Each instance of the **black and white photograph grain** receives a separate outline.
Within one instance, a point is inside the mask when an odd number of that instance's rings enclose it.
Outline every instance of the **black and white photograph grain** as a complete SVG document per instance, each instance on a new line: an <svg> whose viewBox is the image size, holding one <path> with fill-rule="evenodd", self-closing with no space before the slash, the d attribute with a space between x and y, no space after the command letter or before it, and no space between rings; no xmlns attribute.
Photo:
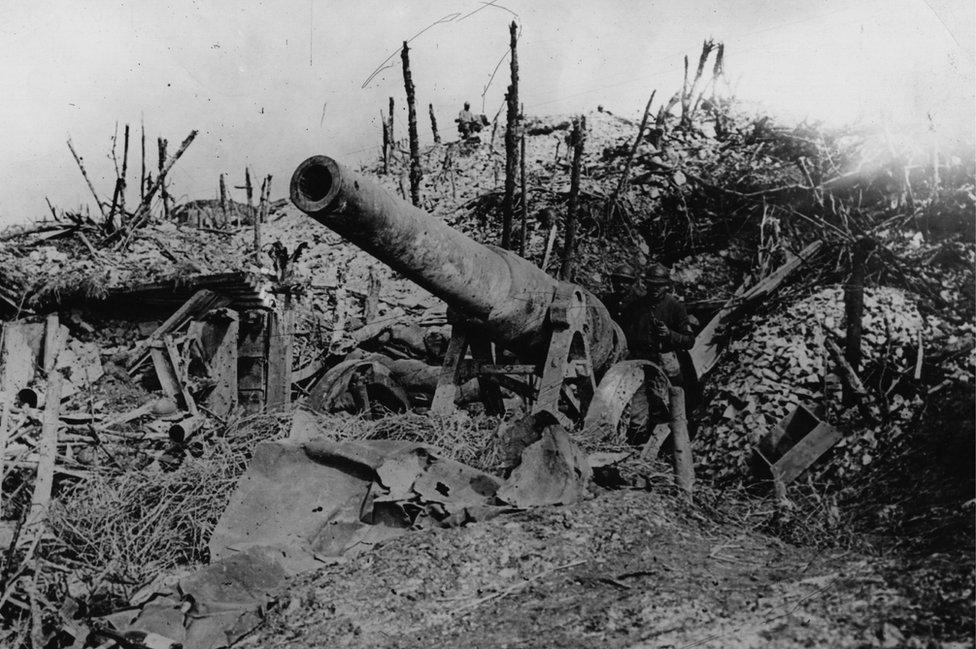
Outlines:
<svg viewBox="0 0 976 649"><path fill-rule="evenodd" d="M961 0L0 0L0 528L0 647L12 649L970 649L976 648L976 3Z"/></svg>

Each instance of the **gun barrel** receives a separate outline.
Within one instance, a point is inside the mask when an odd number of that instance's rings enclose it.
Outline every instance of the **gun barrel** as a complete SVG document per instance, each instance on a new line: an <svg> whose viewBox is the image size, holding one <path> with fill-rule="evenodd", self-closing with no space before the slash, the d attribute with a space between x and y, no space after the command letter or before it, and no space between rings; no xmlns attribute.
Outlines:
<svg viewBox="0 0 976 649"><path fill-rule="evenodd" d="M415 206L394 196L372 180L340 164L331 158L319 155L305 160L294 172L290 187L291 200L302 211L443 300L462 316L479 321L486 333L503 346L538 358L548 341L546 316L560 283L530 262L507 250L479 243ZM604 368L616 360L623 345L623 337L604 306L587 292L591 356L595 368Z"/></svg>

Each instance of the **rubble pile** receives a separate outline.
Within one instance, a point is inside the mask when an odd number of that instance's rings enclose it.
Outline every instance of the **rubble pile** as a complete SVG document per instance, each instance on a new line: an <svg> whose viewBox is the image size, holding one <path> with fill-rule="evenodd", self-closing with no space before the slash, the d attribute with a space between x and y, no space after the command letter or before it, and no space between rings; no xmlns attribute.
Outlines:
<svg viewBox="0 0 976 649"><path fill-rule="evenodd" d="M910 293L887 287L865 288L862 343L863 367L860 375L878 399L869 406L874 421L867 422L855 411L841 406L841 384L825 346L828 338L835 338L844 325L843 288L830 286L798 300L777 312L761 314L743 325L750 333L731 343L709 380L704 411L695 445L701 468L718 481L739 480L748 476L753 449L775 424L801 404L840 427L845 434L828 460L823 460L810 471L814 480L842 486L875 460L880 450L905 434L913 434L912 425L923 405L926 387L914 378L916 365L925 360L925 347L936 348L953 328L937 316L922 317ZM973 386L975 367L969 354L965 370L956 358L952 367L930 368L933 360L929 358L926 373L938 373Z"/></svg>

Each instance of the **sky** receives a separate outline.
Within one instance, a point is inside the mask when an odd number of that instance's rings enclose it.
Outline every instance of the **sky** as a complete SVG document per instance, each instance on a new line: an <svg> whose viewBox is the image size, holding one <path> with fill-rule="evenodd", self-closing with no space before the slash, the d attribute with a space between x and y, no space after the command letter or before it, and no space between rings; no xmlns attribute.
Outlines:
<svg viewBox="0 0 976 649"><path fill-rule="evenodd" d="M0 157L0 225L44 217L47 197L61 208L95 207L65 143L70 136L103 198L110 198L115 173L109 154L113 132L128 122L132 130L129 202L138 199L139 125L146 125L150 164L156 161L155 137L166 137L171 151L194 128L200 134L171 173L171 191L178 200L215 197L220 173L226 173L231 185L241 185L246 165L254 176L274 175L272 197L286 196L291 171L309 155L322 153L353 163L378 155L381 139L379 112L395 97L398 134L406 133L406 110L398 48L407 39L420 116L421 142L432 140L425 107L432 103L443 136L455 137L453 120L465 100L491 117L501 108L508 77L508 23L519 23L520 96L527 114L569 114L593 110L598 105L638 119L651 89L659 89L655 107L681 86L683 55L695 62L704 38L724 41L728 79L737 97L784 121L817 120L833 126L851 123L909 131L933 127L942 139L972 138L974 118L974 3L970 0L435 0L100 1L0 0L0 123L4 124Z"/></svg>

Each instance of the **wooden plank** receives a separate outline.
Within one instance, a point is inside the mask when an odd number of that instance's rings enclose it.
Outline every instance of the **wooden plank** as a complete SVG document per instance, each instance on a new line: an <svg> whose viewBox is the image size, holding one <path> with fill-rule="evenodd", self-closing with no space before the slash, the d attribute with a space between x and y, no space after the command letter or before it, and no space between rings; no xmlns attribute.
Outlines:
<svg viewBox="0 0 976 649"><path fill-rule="evenodd" d="M454 411L456 398L460 380L462 362L468 346L467 335L454 325L437 384L429 410L432 414L445 415Z"/></svg>
<svg viewBox="0 0 976 649"><path fill-rule="evenodd" d="M840 431L826 422L820 422L815 428L795 445L777 461L771 467L774 480L785 486L794 480L806 470L843 437Z"/></svg>
<svg viewBox="0 0 976 649"><path fill-rule="evenodd" d="M166 335L163 340L167 356L171 366L178 385L179 394L185 408L192 416L196 416L198 412L195 402L186 384L186 374L185 369L182 365L180 356L172 336Z"/></svg>
<svg viewBox="0 0 976 649"><path fill-rule="evenodd" d="M747 289L740 287L732 298L728 300L719 312L696 337L694 345L689 353L699 378L703 377L714 367L720 353L720 331L733 321L738 314L761 300L778 288L784 280L804 263L806 259L815 254L822 247L823 242L818 240L805 247L802 251L752 287Z"/></svg>
<svg viewBox="0 0 976 649"><path fill-rule="evenodd" d="M798 405L772 428L769 433L760 440L759 448L763 455L769 462L774 462L786 454L788 450L813 430L820 422L816 416L802 405Z"/></svg>
<svg viewBox="0 0 976 649"><path fill-rule="evenodd" d="M57 451L57 438L60 425L60 417L62 382L62 375L55 369L63 340L57 315L53 314L47 317L45 333L46 348L44 357L47 371L45 394L45 406L42 421L41 434L37 445L38 463L31 502L24 528L27 532L25 540L32 539L41 533L47 514L51 496Z"/></svg>
<svg viewBox="0 0 976 649"><path fill-rule="evenodd" d="M219 309L211 312L200 325L198 337L204 361L209 365L210 377L214 384L212 391L206 396L205 405L212 412L221 417L227 417L238 405L238 343L239 321L237 312L229 309Z"/></svg>
<svg viewBox="0 0 976 649"><path fill-rule="evenodd" d="M180 393L180 387L178 378L175 374L171 364L166 350L165 345L162 341L154 341L150 349L150 354L159 383L164 394L174 399L174 401L179 401Z"/></svg>
<svg viewBox="0 0 976 649"><path fill-rule="evenodd" d="M268 343L267 388L266 407L269 411L274 410L288 409L291 401L292 347L293 311L286 307L280 314L272 313Z"/></svg>

